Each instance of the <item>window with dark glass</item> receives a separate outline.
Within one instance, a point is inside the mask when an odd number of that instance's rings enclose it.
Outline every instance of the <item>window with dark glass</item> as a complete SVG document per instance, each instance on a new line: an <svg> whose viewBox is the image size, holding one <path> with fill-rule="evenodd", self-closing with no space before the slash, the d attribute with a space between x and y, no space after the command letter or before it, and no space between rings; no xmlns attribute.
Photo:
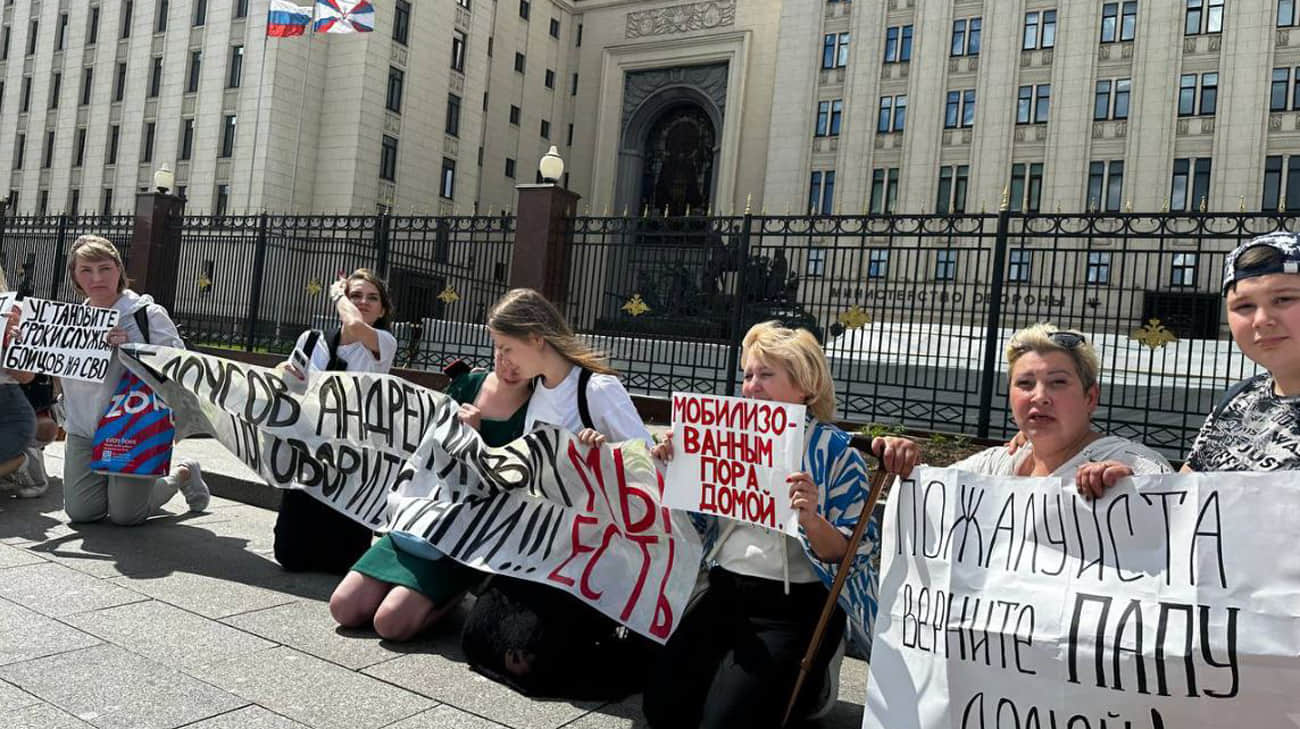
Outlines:
<svg viewBox="0 0 1300 729"><path fill-rule="evenodd" d="M48 168L51 166L55 145L55 130L47 130L43 150L41 168Z"/></svg>
<svg viewBox="0 0 1300 729"><path fill-rule="evenodd" d="M1190 158L1179 158L1174 160L1171 180L1170 211L1186 211L1188 203L1190 178Z"/></svg>
<svg viewBox="0 0 1300 729"><path fill-rule="evenodd" d="M396 175L398 140L390 135L383 135L381 143L381 154L379 175L381 179L388 181L395 181Z"/></svg>
<svg viewBox="0 0 1300 729"><path fill-rule="evenodd" d="M213 212L215 216L223 216L228 212L230 197L230 185L225 183L216 185L215 199Z"/></svg>
<svg viewBox="0 0 1300 729"><path fill-rule="evenodd" d="M109 131L107 149L106 164L116 164L117 160L120 137L120 125L113 124L109 127Z"/></svg>
<svg viewBox="0 0 1300 729"><path fill-rule="evenodd" d="M824 100L819 102L815 130L815 136L820 137L839 136L843 105L840 99L834 100Z"/></svg>
<svg viewBox="0 0 1300 729"><path fill-rule="evenodd" d="M242 69L244 57L244 45L236 45L231 47L228 72L227 88L240 88L242 81Z"/></svg>
<svg viewBox="0 0 1300 729"><path fill-rule="evenodd" d="M153 159L154 148L156 133L156 122L152 121L145 122L141 153L141 162L151 162Z"/></svg>
<svg viewBox="0 0 1300 729"><path fill-rule="evenodd" d="M1089 251L1087 255L1086 283L1090 284L1105 285L1110 283L1111 253L1102 251Z"/></svg>
<svg viewBox="0 0 1300 729"><path fill-rule="evenodd" d="M1271 76L1269 111L1283 111L1287 109L1288 93L1291 82L1291 68L1273 68Z"/></svg>
<svg viewBox="0 0 1300 729"><path fill-rule="evenodd" d="M156 7L155 26L155 33L162 33L166 32L168 24L169 6L169 0L159 0Z"/></svg>
<svg viewBox="0 0 1300 729"><path fill-rule="evenodd" d="M1285 196L1286 207L1290 210L1300 209L1300 155L1293 155L1288 158L1286 187Z"/></svg>
<svg viewBox="0 0 1300 729"><path fill-rule="evenodd" d="M1173 253L1172 257L1170 286L1179 288L1194 287L1197 281L1198 253Z"/></svg>
<svg viewBox="0 0 1300 729"><path fill-rule="evenodd" d="M190 160L192 157L193 145L195 130L195 120L192 118L186 118L182 120L181 144L178 156L179 160Z"/></svg>
<svg viewBox="0 0 1300 729"><path fill-rule="evenodd" d="M453 32L451 59L451 69L460 72L464 72L466 49L466 41L467 37L464 32L458 30Z"/></svg>
<svg viewBox="0 0 1300 729"><path fill-rule="evenodd" d="M51 76L51 83L49 105L49 109L57 109L59 102L59 98L61 91L61 86L62 72L54 72Z"/></svg>
<svg viewBox="0 0 1300 729"><path fill-rule="evenodd" d="M118 102L123 101L127 76L127 64L124 60L117 64L117 70L115 78L113 101Z"/></svg>
<svg viewBox="0 0 1300 729"><path fill-rule="evenodd" d="M83 167L85 155L87 134L87 130L84 126L77 129L74 146L74 167Z"/></svg>
<svg viewBox="0 0 1300 729"><path fill-rule="evenodd" d="M881 97L877 133L902 132L905 127L905 121L907 98L905 94L892 97Z"/></svg>
<svg viewBox="0 0 1300 729"><path fill-rule="evenodd" d="M440 197L447 199L453 199L454 194L456 163L454 159L443 157L440 178Z"/></svg>
<svg viewBox="0 0 1300 729"><path fill-rule="evenodd" d="M560 35L560 21L555 18L551 18L549 26L549 35L554 38L558 39Z"/></svg>
<svg viewBox="0 0 1300 729"><path fill-rule="evenodd" d="M517 125L520 123L521 111L520 107L511 105L509 109L509 123L513 125Z"/></svg>
<svg viewBox="0 0 1300 729"><path fill-rule="evenodd" d="M55 41L55 51L63 50L66 46L68 23L69 25L69 14L66 12L61 12L59 17Z"/></svg>
<svg viewBox="0 0 1300 729"><path fill-rule="evenodd" d="M393 11L394 15L394 22L392 39L396 42L402 45L406 45L408 41L410 21L412 8L409 0L396 0Z"/></svg>
<svg viewBox="0 0 1300 729"><path fill-rule="evenodd" d="M954 20L950 49L950 56L977 56L979 52L982 19L978 17Z"/></svg>
<svg viewBox="0 0 1300 729"><path fill-rule="evenodd" d="M1101 43L1107 43L1121 41L1130 41L1134 39L1136 26L1137 4L1136 0L1130 0L1126 2L1110 2L1102 4Z"/></svg>
<svg viewBox="0 0 1300 729"><path fill-rule="evenodd" d="M1027 85L1019 87L1017 106L1017 124L1047 123L1050 109L1050 84L1040 84L1036 86Z"/></svg>
<svg viewBox="0 0 1300 729"><path fill-rule="evenodd" d="M549 120L541 120L539 133L542 138L549 140L551 132L551 125Z"/></svg>
<svg viewBox="0 0 1300 729"><path fill-rule="evenodd" d="M237 18L243 18L247 16L249 8L249 0L235 0L234 17Z"/></svg>
<svg viewBox="0 0 1300 729"><path fill-rule="evenodd" d="M506 158L504 168L505 177L513 179L516 174L516 160L511 158Z"/></svg>
<svg viewBox="0 0 1300 729"><path fill-rule="evenodd" d="M197 27L205 25L206 21L206 16L207 4L206 0L194 0L193 26Z"/></svg>
<svg viewBox="0 0 1300 729"><path fill-rule="evenodd" d="M835 173L832 169L827 171L812 171L810 179L808 210L809 214L817 214L828 215L833 214L833 205Z"/></svg>
<svg viewBox="0 0 1300 729"><path fill-rule="evenodd" d="M124 39L129 37L131 33L131 25L133 10L133 0L126 0L122 3L121 20L121 24L119 37Z"/></svg>
<svg viewBox="0 0 1300 729"><path fill-rule="evenodd" d="M1263 185L1263 194L1261 204L1261 211L1278 211L1281 191L1282 161L1282 156L1267 156L1265 161Z"/></svg>
<svg viewBox="0 0 1300 729"><path fill-rule="evenodd" d="M1032 261L1032 251L1025 249L1013 249L1008 252L1007 281L1011 282L1024 283L1031 281Z"/></svg>
<svg viewBox="0 0 1300 729"><path fill-rule="evenodd" d="M958 128L960 117L960 107L961 91L949 91L947 94L944 117L944 127L948 129Z"/></svg>
<svg viewBox="0 0 1300 729"><path fill-rule="evenodd" d="M1054 47L1056 27L1056 10L1043 10L1026 12L1022 36L1022 50L1044 49Z"/></svg>
<svg viewBox="0 0 1300 729"><path fill-rule="evenodd" d="M20 97L20 113L26 113L30 111L30 106L32 91L32 76L23 76Z"/></svg>
<svg viewBox="0 0 1300 729"><path fill-rule="evenodd" d="M874 214L892 214L896 205L899 181L899 168L877 168L873 170L872 183L869 201L869 213Z"/></svg>
<svg viewBox="0 0 1300 729"><path fill-rule="evenodd" d="M525 72L525 67L526 59L524 54L519 52L515 52L514 57L514 69L516 72L523 73Z"/></svg>
<svg viewBox="0 0 1300 729"><path fill-rule="evenodd" d="M102 216L108 216L112 214L113 190L112 188L105 188L103 191L102 206Z"/></svg>
<svg viewBox="0 0 1300 729"><path fill-rule="evenodd" d="M447 101L446 121L445 126L445 133L454 137L459 135L459 127L461 107L461 97L457 95L449 93Z"/></svg>
<svg viewBox="0 0 1300 729"><path fill-rule="evenodd" d="M196 93L199 87L202 56L202 50L191 50L187 79L186 93Z"/></svg>
<svg viewBox="0 0 1300 729"><path fill-rule="evenodd" d="M969 165L959 165L957 166L944 166L940 168L938 191L935 210L937 214L960 213L965 213L966 197L969 172Z"/></svg>
<svg viewBox="0 0 1300 729"><path fill-rule="evenodd" d="M223 116L222 133L220 152L219 156L222 158L228 158L233 156L237 126L237 115L233 114L227 114Z"/></svg>
<svg viewBox="0 0 1300 729"><path fill-rule="evenodd" d="M86 44L91 45L96 44L98 29L100 14L100 8L97 6L91 6L88 19L87 36Z"/></svg>
<svg viewBox="0 0 1300 729"><path fill-rule="evenodd" d="M578 91L578 84L579 76L577 73L573 73L571 77L571 87L570 92L571 96L576 96Z"/></svg>
<svg viewBox="0 0 1300 729"><path fill-rule="evenodd" d="M957 263L957 251L950 249L936 250L935 270L934 274L935 280L946 281L955 279L955 271Z"/></svg>
<svg viewBox="0 0 1300 729"><path fill-rule="evenodd" d="M388 77L386 99L386 109L395 113L400 113L401 111L404 77L404 72L400 69L390 66L389 76Z"/></svg>
<svg viewBox="0 0 1300 729"><path fill-rule="evenodd" d="M530 17L531 6L529 0L519 0L519 17L527 21Z"/></svg>
<svg viewBox="0 0 1300 729"><path fill-rule="evenodd" d="M9 49L11 41L11 29L9 25L4 25L0 30L0 60L7 60L9 53Z"/></svg>
<svg viewBox="0 0 1300 729"><path fill-rule="evenodd" d="M889 249L883 248L870 248L868 251L868 262L867 277L870 279L882 279L888 277Z"/></svg>
<svg viewBox="0 0 1300 729"><path fill-rule="evenodd" d="M1184 30L1186 35L1218 33L1222 31L1224 0L1186 0L1185 26Z"/></svg>
<svg viewBox="0 0 1300 729"><path fill-rule="evenodd" d="M555 85L555 71L551 69L546 69L544 75L544 86L549 89L554 89Z"/></svg>
<svg viewBox="0 0 1300 729"><path fill-rule="evenodd" d="M88 105L91 101L91 93L93 89L93 67L88 67L83 69L83 73L81 89L80 105Z"/></svg>
<svg viewBox="0 0 1300 729"><path fill-rule="evenodd" d="M826 34L824 40L822 63L822 69L842 68L846 66L850 33Z"/></svg>
<svg viewBox="0 0 1300 729"><path fill-rule="evenodd" d="M15 140L15 144L13 154L13 165L12 169L17 170L22 170L24 163L25 149L26 139L26 135L22 133L17 133ZM10 199L11 205L13 202L13 197L11 194Z"/></svg>
<svg viewBox="0 0 1300 729"><path fill-rule="evenodd" d="M148 98L156 98L160 93L163 70L163 58L159 56L152 57L151 69L148 92Z"/></svg>
<svg viewBox="0 0 1300 729"><path fill-rule="evenodd" d="M1204 116L1209 115L1215 115L1217 107L1217 90L1219 74L1216 71L1212 73L1205 73L1201 75L1200 98L1199 114Z"/></svg>
<svg viewBox="0 0 1300 729"><path fill-rule="evenodd" d="M1293 0L1278 0L1278 4L1276 20L1277 27L1289 27L1297 24L1297 18L1296 13L1297 3Z"/></svg>

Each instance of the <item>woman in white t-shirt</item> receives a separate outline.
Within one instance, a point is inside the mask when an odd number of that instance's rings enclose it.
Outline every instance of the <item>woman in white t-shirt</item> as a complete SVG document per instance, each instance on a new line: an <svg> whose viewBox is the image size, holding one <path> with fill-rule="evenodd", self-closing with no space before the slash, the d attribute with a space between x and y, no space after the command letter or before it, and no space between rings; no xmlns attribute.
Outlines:
<svg viewBox="0 0 1300 729"><path fill-rule="evenodd" d="M1173 471L1166 458L1140 443L1094 431L1090 421L1099 401L1099 357L1083 334L1040 323L1015 332L1006 348L1011 414L1020 429L1020 448L992 447L953 464L954 468L991 475L1046 476L1074 476L1079 492L1096 498L1123 475L1167 473Z"/></svg>
<svg viewBox="0 0 1300 729"><path fill-rule="evenodd" d="M490 587L479 596L467 620L462 637L464 652L475 669L528 695L588 699L615 699L640 689L648 643L637 635L617 636L617 624L577 598L554 587L495 574ZM490 310L487 323L499 356L525 379L535 380L524 424L524 433L549 424L573 432L587 445L640 440L651 446L652 440L626 390L602 357L579 339L552 303L532 289L513 289Z"/></svg>
<svg viewBox="0 0 1300 729"><path fill-rule="evenodd" d="M388 329L394 309L385 284L372 270L361 268L346 277L340 277L329 289L330 300L340 319L340 328L324 333L310 329L299 336L294 350L306 350L309 340L315 339L308 353L310 370L385 373L392 368L398 344ZM353 521L299 488L284 490L275 528L274 552L277 560L288 571L315 571L344 575L370 545L372 534L366 527ZM290 361L282 365L289 377L305 379L307 374Z"/></svg>

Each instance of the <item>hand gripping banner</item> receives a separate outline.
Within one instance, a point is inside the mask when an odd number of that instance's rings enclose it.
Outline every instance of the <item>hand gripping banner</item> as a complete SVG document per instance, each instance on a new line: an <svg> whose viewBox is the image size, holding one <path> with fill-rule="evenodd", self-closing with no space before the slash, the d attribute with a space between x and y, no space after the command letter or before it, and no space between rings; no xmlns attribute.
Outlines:
<svg viewBox="0 0 1300 729"><path fill-rule="evenodd" d="M200 434L213 436L274 487L302 489L357 521L373 528L416 535L449 557L479 569L524 578L566 590L637 632L664 643L678 623L694 586L701 556L699 539L686 516L661 505L662 483L643 442L593 448L581 445L569 432L551 428L535 431L501 448L486 447L476 431L460 423L455 400L391 375L338 372L313 373L303 394L291 392L276 371L184 350L135 344L121 347L123 362L165 399L176 415L177 438Z"/></svg>

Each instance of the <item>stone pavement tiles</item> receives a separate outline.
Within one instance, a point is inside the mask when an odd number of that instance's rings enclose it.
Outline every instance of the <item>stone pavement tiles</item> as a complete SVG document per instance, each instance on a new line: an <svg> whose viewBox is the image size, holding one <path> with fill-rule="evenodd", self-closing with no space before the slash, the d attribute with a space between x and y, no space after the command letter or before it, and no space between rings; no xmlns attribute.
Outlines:
<svg viewBox="0 0 1300 729"><path fill-rule="evenodd" d="M289 575L270 559L273 512L215 497L208 513L163 515L138 528L66 524L57 478L48 494L37 500L0 499L0 729L334 729L627 729L644 726L638 695L616 704L535 700L521 696L468 670L458 644L463 607L424 640L399 645L379 640L372 632L339 629L330 618L326 601L337 579L323 575ZM863 662L847 659L841 677L840 702L816 727L859 727L866 680Z"/></svg>

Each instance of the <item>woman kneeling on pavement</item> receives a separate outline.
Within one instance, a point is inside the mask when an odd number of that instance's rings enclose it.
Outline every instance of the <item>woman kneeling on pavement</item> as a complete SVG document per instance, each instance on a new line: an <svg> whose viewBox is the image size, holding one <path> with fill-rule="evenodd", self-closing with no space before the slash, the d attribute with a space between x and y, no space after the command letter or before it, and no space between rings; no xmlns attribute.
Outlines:
<svg viewBox="0 0 1300 729"><path fill-rule="evenodd" d="M1091 418L1099 402L1099 359L1095 349L1080 332L1061 330L1050 324L1040 323L1015 332L1006 348L1011 414L1020 431L1017 448L994 446L951 465L955 468L988 475L1043 476L1074 476L1079 493L1095 498L1124 475L1169 473L1173 470L1165 458L1142 444L1098 432L1091 427Z"/></svg>
<svg viewBox="0 0 1300 729"><path fill-rule="evenodd" d="M196 460L180 462L172 474L150 483L137 477L102 474L92 471L92 438L126 369L116 356L111 359L106 378L98 383L60 378L65 406L67 436L63 474L64 508L72 522L91 522L106 518L118 525L139 525L158 512L180 489L191 512L205 511L211 498ZM95 235L82 235L71 245L66 267L77 291L86 296L85 305L116 309L120 312L119 323L106 337L108 344L115 347L130 341L184 349L178 330L165 309L154 303L150 296L131 291L120 254L109 240Z"/></svg>
<svg viewBox="0 0 1300 729"><path fill-rule="evenodd" d="M837 568L848 546L848 538L860 518L868 496L867 463L851 443L851 437L831 423L836 403L826 356L811 333L769 322L753 326L743 340L744 397L807 405L806 444L800 472L789 475L791 506L799 513L799 538L732 520L713 520L705 539L705 564L710 566L707 589L686 614L654 668L644 695L644 712L651 726L664 729L690 727L778 727ZM853 626L868 642L876 610L877 575L871 559L879 549L879 525L872 520L863 536L837 607L795 710L803 719L820 717L834 704L838 689L833 662L842 643L846 610ZM876 438L871 445L889 471L908 475L919 456L917 445L903 438ZM671 460L673 448L671 438L654 450L660 459Z"/></svg>

